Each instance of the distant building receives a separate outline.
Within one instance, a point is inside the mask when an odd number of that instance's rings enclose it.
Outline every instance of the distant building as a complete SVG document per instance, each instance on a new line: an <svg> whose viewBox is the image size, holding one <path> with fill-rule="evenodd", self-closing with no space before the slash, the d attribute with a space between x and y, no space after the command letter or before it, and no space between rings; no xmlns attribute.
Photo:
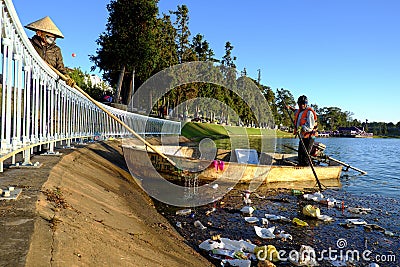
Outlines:
<svg viewBox="0 0 400 267"><path fill-rule="evenodd" d="M339 132L339 136L346 137L372 137L373 135L373 133L368 133L364 131L364 130L354 126L350 126L352 127L339 127L337 131Z"/></svg>
<svg viewBox="0 0 400 267"><path fill-rule="evenodd" d="M114 89L110 86L97 75L95 74L91 74L87 76L91 83L92 87L95 87L103 89L103 91L114 92Z"/></svg>

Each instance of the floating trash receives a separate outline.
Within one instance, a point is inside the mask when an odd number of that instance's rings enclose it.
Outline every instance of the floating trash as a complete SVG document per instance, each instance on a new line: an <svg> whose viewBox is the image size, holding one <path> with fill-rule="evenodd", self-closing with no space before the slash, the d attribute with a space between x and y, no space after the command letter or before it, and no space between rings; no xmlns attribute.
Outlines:
<svg viewBox="0 0 400 267"><path fill-rule="evenodd" d="M265 199L266 197L265 196L261 196L257 193L254 193L255 196L260 199Z"/></svg>
<svg viewBox="0 0 400 267"><path fill-rule="evenodd" d="M194 222L194 226L200 229L200 230L204 230L208 227L206 227L198 220Z"/></svg>
<svg viewBox="0 0 400 267"><path fill-rule="evenodd" d="M312 205L306 205L303 209L302 211L305 216L316 218L323 221L327 222L335 220L331 217L326 215L322 215L320 214L320 210L319 208Z"/></svg>
<svg viewBox="0 0 400 267"><path fill-rule="evenodd" d="M205 215L206 213L206 216L208 216L212 213L216 211L216 208L212 208L211 210L206 211Z"/></svg>
<svg viewBox="0 0 400 267"><path fill-rule="evenodd" d="M253 213L255 209L253 207L249 206L244 206L240 211L245 214L251 214Z"/></svg>
<svg viewBox="0 0 400 267"><path fill-rule="evenodd" d="M367 225L367 222L365 220L361 219L346 219L346 223L356 225Z"/></svg>
<svg viewBox="0 0 400 267"><path fill-rule="evenodd" d="M334 198L325 198L323 194L319 192L317 192L313 194L305 194L304 193L303 198L307 200L312 200L316 202L317 202L330 206L334 206L338 204L339 202Z"/></svg>
<svg viewBox="0 0 400 267"><path fill-rule="evenodd" d="M254 226L255 231L258 237L265 239L273 239L275 238L274 229L275 231L275 226L268 228L264 228L256 226Z"/></svg>
<svg viewBox="0 0 400 267"><path fill-rule="evenodd" d="M335 206L339 204L341 204L334 198L328 198L324 200L319 201L321 202L320 203L324 204L331 207Z"/></svg>
<svg viewBox="0 0 400 267"><path fill-rule="evenodd" d="M317 192L313 194L305 194L304 193L303 198L307 200L312 200L317 202L321 202L319 201L324 200L324 197L322 193L318 192Z"/></svg>
<svg viewBox="0 0 400 267"><path fill-rule="evenodd" d="M307 205L305 206L304 206L302 210L303 214L304 215L309 217L313 217L316 218L322 214L320 214L320 210L319 208L312 205Z"/></svg>
<svg viewBox="0 0 400 267"><path fill-rule="evenodd" d="M268 219L266 218L261 218L261 221L263 225L268 225L269 223Z"/></svg>
<svg viewBox="0 0 400 267"><path fill-rule="evenodd" d="M395 237L395 233L391 232L392 231L385 230L384 233L385 235L393 237L394 235Z"/></svg>
<svg viewBox="0 0 400 267"><path fill-rule="evenodd" d="M227 256L233 258L234 258L235 254L235 251L231 250L229 250L218 248L219 249L215 249L211 250L212 254L216 255Z"/></svg>
<svg viewBox="0 0 400 267"><path fill-rule="evenodd" d="M384 228L376 224L365 224L364 227L366 230L370 230L371 232L371 230L382 231L382 232L387 231Z"/></svg>
<svg viewBox="0 0 400 267"><path fill-rule="evenodd" d="M317 216L318 219L323 221L328 222L334 221L334 218L326 215L321 215Z"/></svg>
<svg viewBox="0 0 400 267"><path fill-rule="evenodd" d="M221 238L220 240L223 244L224 242L224 247L225 249L229 249L237 251L240 251L253 252L256 245L253 244L249 242L242 240L232 240L228 238Z"/></svg>
<svg viewBox="0 0 400 267"><path fill-rule="evenodd" d="M284 231L282 229L276 236L276 238L279 238L284 240L285 242L287 239L292 240L292 236Z"/></svg>
<svg viewBox="0 0 400 267"><path fill-rule="evenodd" d="M176 211L176 215L181 215L183 216L191 214L192 210L190 209L184 209Z"/></svg>
<svg viewBox="0 0 400 267"><path fill-rule="evenodd" d="M290 219L283 216L270 214L265 214L266 219L273 221L281 220L282 221L288 222L292 221Z"/></svg>
<svg viewBox="0 0 400 267"><path fill-rule="evenodd" d="M293 190L291 191L293 195L298 196L298 195L302 195L305 193L303 191L295 189L291 189Z"/></svg>
<svg viewBox="0 0 400 267"><path fill-rule="evenodd" d="M255 223L259 221L259 218L255 217L245 217L243 218L247 221L245 222L251 223Z"/></svg>
<svg viewBox="0 0 400 267"><path fill-rule="evenodd" d="M215 234L217 235L213 235L211 238L211 240L216 241L216 240L220 240L221 239L221 235L219 234Z"/></svg>
<svg viewBox="0 0 400 267"><path fill-rule="evenodd" d="M245 252L241 251L236 251L234 254L234 258L241 259L248 259L250 255L248 253L246 254Z"/></svg>
<svg viewBox="0 0 400 267"><path fill-rule="evenodd" d="M292 222L297 225L300 226L309 226L308 223L297 218L293 218Z"/></svg>
<svg viewBox="0 0 400 267"><path fill-rule="evenodd" d="M209 251L220 248L224 248L225 244L223 242L213 241L209 239L208 239L204 241L199 245L199 248L204 250Z"/></svg>
<svg viewBox="0 0 400 267"><path fill-rule="evenodd" d="M250 199L248 199L244 198L243 201L244 204L247 205L252 204L252 200Z"/></svg>
<svg viewBox="0 0 400 267"><path fill-rule="evenodd" d="M217 259L221 259L221 266L225 266L225 264L229 264L229 266L251 266L251 259L256 261L256 257L253 253L255 250L256 246L249 242L242 240L233 240L226 238L220 238L215 241L208 239L202 242L199 246L200 249L205 250L210 252L210 256ZM226 259L226 257L230 259Z"/></svg>
<svg viewBox="0 0 400 267"><path fill-rule="evenodd" d="M250 192L249 190L245 190L243 193L244 196L243 201L245 205L248 205L252 203L252 200L250 198Z"/></svg>
<svg viewBox="0 0 400 267"><path fill-rule="evenodd" d="M367 213L371 212L371 209L370 208L354 207L348 207L347 210L352 213L359 214L369 214Z"/></svg>

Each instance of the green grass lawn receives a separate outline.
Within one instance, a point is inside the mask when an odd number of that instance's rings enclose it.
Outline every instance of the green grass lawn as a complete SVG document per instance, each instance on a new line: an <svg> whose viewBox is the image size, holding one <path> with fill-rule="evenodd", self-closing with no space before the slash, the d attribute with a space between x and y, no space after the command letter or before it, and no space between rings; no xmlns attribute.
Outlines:
<svg viewBox="0 0 400 267"><path fill-rule="evenodd" d="M293 137L293 134L277 130L251 128L249 128L234 126L224 126L216 124L205 123L187 122L182 129L182 135L190 139L194 139L206 137L211 137L220 138L227 137L230 135L240 135L257 136L261 135L272 136L276 135L276 137L280 138L289 137L287 138Z"/></svg>

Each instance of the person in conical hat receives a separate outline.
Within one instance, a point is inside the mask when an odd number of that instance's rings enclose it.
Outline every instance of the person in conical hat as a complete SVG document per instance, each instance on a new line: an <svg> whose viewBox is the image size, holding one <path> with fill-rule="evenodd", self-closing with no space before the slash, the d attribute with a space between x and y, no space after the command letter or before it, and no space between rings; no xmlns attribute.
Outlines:
<svg viewBox="0 0 400 267"><path fill-rule="evenodd" d="M30 40L33 46L40 56L44 60L50 65L54 67L68 78L67 83L68 85L73 86L75 81L69 77L66 69L64 65L61 50L56 44L56 38L65 38L61 32L48 15L43 18L24 26L28 29L35 31L36 33Z"/></svg>

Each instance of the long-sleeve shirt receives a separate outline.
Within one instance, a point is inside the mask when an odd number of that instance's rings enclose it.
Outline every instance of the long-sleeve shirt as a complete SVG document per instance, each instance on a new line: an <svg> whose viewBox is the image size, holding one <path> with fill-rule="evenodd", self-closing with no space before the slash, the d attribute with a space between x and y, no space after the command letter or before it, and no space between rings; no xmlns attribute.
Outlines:
<svg viewBox="0 0 400 267"><path fill-rule="evenodd" d="M35 35L30 40L35 49L41 57L43 59L49 64L55 68L63 74L66 75L67 73L66 69L64 65L61 50L55 43L48 45L47 46L42 44L41 39L39 36Z"/></svg>

